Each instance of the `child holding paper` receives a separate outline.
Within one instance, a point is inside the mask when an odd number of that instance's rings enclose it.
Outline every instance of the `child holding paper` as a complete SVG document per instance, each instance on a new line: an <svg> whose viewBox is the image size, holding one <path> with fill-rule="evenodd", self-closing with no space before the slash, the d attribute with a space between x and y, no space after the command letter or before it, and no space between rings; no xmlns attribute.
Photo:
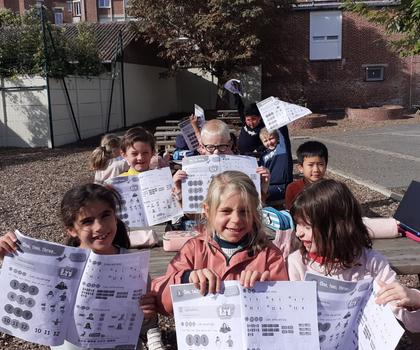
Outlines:
<svg viewBox="0 0 420 350"><path fill-rule="evenodd" d="M67 245L91 250L96 253L105 255L118 254L126 254L130 245L127 231L124 224L116 215L117 209L120 205L119 193L97 184L85 184L71 189L64 195L61 204L61 217L68 234ZM157 325L157 318L155 308L155 298L152 294L146 293L141 300L140 306L144 313L145 319L141 332L148 335L148 349L160 350L165 349L160 340L160 331ZM9 232L0 238L0 256L2 257L6 254L14 254L18 249L18 243L14 233ZM51 347L52 349L69 350L81 349L68 342L61 346Z"/></svg>
<svg viewBox="0 0 420 350"><path fill-rule="evenodd" d="M262 119L261 115L257 107L256 103L253 103L247 107L245 111L245 123L241 128L238 140L238 147L240 154L247 155L251 154L255 151L260 152L264 150L264 146L261 141L259 135L260 130L264 127L264 123Z"/></svg>
<svg viewBox="0 0 420 350"><path fill-rule="evenodd" d="M252 181L246 174L236 171L227 171L213 177L211 182L203 205L204 215L207 220L206 226L198 236L189 240L172 260L165 275L152 281L152 289L157 295L159 312L166 314L172 314L173 308L170 293L170 285L182 283L194 283L202 294L220 292L221 280L239 280L242 285L247 288L252 287L256 281L274 280L272 281L287 280L287 273L281 253L268 239L263 229L258 193Z"/></svg>
<svg viewBox="0 0 420 350"><path fill-rule="evenodd" d="M297 197L291 209L291 213L296 223L296 236L301 242L301 249L288 256L288 270L290 280L304 280L306 272L328 276L347 281L358 281L368 276L374 278L381 287L377 295L376 303L381 304L390 303L391 308L397 318L412 332L420 332L420 291L402 286L396 281L396 274L382 255L372 249L372 245L367 228L362 220L360 207L355 198L345 184L332 180L320 180L307 187Z"/></svg>

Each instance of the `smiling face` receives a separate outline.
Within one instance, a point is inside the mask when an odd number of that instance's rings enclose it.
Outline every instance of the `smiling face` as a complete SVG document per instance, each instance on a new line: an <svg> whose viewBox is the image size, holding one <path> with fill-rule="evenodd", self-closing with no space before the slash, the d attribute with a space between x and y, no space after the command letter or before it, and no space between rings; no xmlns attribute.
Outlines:
<svg viewBox="0 0 420 350"><path fill-rule="evenodd" d="M114 211L106 201L96 200L95 201L89 202L79 210L72 227L67 228L68 234L79 239L81 248L92 249L95 253L102 254L112 254L116 253L116 249L112 243L115 237L117 230L117 217Z"/></svg>
<svg viewBox="0 0 420 350"><path fill-rule="evenodd" d="M260 123L261 121L261 117L256 115L249 115L245 116L245 122L248 127L252 129L256 128Z"/></svg>
<svg viewBox="0 0 420 350"><path fill-rule="evenodd" d="M270 150L274 150L276 147L278 143L278 138L273 134L267 134L263 136L262 135L261 140L262 142L265 147Z"/></svg>
<svg viewBox="0 0 420 350"><path fill-rule="evenodd" d="M151 159L155 153L150 144L144 142L138 141L131 146L127 148L126 152L122 152L122 155L126 160L129 164L131 168L139 172L150 170L149 169Z"/></svg>
<svg viewBox="0 0 420 350"><path fill-rule="evenodd" d="M213 228L223 240L234 243L238 242L247 234L251 232L252 228L252 215L248 211L247 203L239 193L226 194L226 198L222 198L220 204L214 213L210 213L208 206L204 204L204 210L207 218L212 221Z"/></svg>
<svg viewBox="0 0 420 350"><path fill-rule="evenodd" d="M317 249L316 244L314 240L313 233L313 229L311 225L302 220L297 220L296 225L296 235L299 240L300 240L308 253L317 253Z"/></svg>
<svg viewBox="0 0 420 350"><path fill-rule="evenodd" d="M320 180L324 177L326 171L327 165L325 161L322 157L316 156L311 157L305 157L301 166L299 163L298 167L299 171L303 173L304 179L311 183L316 182Z"/></svg>
<svg viewBox="0 0 420 350"><path fill-rule="evenodd" d="M222 154L233 154L232 147L231 139L227 139L220 135L214 134L215 135L210 134L206 134L201 136L201 143L199 151L201 155ZM205 146L210 149L209 151ZM215 146L217 147L210 147ZM214 148L214 150L211 149Z"/></svg>

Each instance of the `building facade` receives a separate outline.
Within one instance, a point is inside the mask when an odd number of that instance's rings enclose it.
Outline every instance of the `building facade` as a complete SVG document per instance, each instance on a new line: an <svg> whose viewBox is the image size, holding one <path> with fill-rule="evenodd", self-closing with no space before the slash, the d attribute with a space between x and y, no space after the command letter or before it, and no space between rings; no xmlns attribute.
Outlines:
<svg viewBox="0 0 420 350"><path fill-rule="evenodd" d="M44 7L45 5L50 13L52 23L59 25L65 23L89 22L94 23L101 22L99 23L118 21L124 21L128 18L127 13L127 6L128 0L43 0ZM37 0L0 0L0 8L6 8L21 14L30 8L36 5Z"/></svg>

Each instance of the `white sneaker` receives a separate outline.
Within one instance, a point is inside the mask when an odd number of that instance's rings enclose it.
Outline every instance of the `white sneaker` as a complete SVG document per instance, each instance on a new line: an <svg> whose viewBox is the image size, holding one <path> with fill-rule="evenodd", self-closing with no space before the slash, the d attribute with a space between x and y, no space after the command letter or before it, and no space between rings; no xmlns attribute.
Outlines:
<svg viewBox="0 0 420 350"><path fill-rule="evenodd" d="M161 332L159 328L152 328L147 331L147 345L149 350L166 350L165 346L162 342L161 336Z"/></svg>

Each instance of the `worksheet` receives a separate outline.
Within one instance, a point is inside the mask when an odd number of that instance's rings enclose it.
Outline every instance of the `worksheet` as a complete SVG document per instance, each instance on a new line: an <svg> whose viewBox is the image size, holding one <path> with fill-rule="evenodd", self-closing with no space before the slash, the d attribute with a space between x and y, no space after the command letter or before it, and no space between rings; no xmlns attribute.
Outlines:
<svg viewBox="0 0 420 350"><path fill-rule="evenodd" d="M202 296L193 284L173 285L171 288L177 337L178 349L186 349L193 348L199 350L225 349L240 350L257 349L261 350L286 349L319 350L317 320L316 297L316 282L259 282L251 289L243 288L238 281L224 281L221 293Z"/></svg>
<svg viewBox="0 0 420 350"><path fill-rule="evenodd" d="M118 214L120 219L130 228L147 227L168 221L177 216L182 215L182 211L176 203L172 195L172 186L173 184L172 175L169 167L146 171L133 176L121 176L110 179L107 183L118 191L122 198L122 206Z"/></svg>
<svg viewBox="0 0 420 350"><path fill-rule="evenodd" d="M191 124L189 117L187 117L178 124L189 149L190 150L196 150L199 146L199 142L197 138L194 130ZM199 105L195 104L194 107L194 114L197 118L198 124L199 129L201 130L205 122L205 118L204 111Z"/></svg>
<svg viewBox="0 0 420 350"><path fill-rule="evenodd" d="M307 273L305 277L305 281L313 281L317 283L318 303L318 319L320 346L321 350L330 350L378 349L395 349L404 331L397 321L389 306L379 306L374 302L375 296L372 278L363 279L357 282L344 281L318 275Z"/></svg>
<svg viewBox="0 0 420 350"><path fill-rule="evenodd" d="M139 298L146 292L149 264L149 251L141 251L128 254L106 255L98 255L89 250L61 245L27 237L16 230L16 235L19 241L19 252L12 256L5 256L0 275L0 331L34 343L51 346L62 345L65 339L78 346L101 348L106 348L119 346L126 349L135 348L143 319L143 315L139 307Z"/></svg>
<svg viewBox="0 0 420 350"><path fill-rule="evenodd" d="M266 127L269 131L273 131L278 129L283 126L295 120L312 113L308 108L293 104L282 101L275 97L272 96L257 103L258 108L264 121Z"/></svg>
<svg viewBox="0 0 420 350"><path fill-rule="evenodd" d="M241 171L249 176L254 183L259 194L260 194L260 175L255 172L258 165L255 157L231 155L201 155L183 158L182 163L182 169L186 172L188 176L182 183L182 203L184 212L193 213L201 213L202 207L202 203L206 196L209 185L213 176L228 170L234 170Z"/></svg>

